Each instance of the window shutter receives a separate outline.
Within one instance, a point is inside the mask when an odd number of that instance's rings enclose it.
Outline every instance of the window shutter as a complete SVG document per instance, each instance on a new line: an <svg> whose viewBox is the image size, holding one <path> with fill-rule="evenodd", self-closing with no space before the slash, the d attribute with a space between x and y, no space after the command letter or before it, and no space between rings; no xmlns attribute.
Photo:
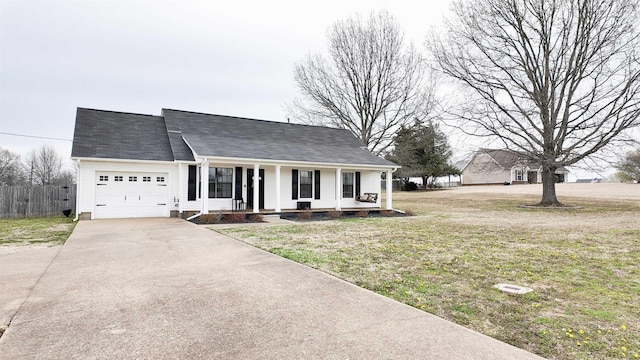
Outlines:
<svg viewBox="0 0 640 360"><path fill-rule="evenodd" d="M314 199L319 200L320 198L320 170L315 170L314 172L315 190Z"/></svg>
<svg viewBox="0 0 640 360"><path fill-rule="evenodd" d="M243 168L241 167L236 167L235 170L235 195L234 199L239 200L243 198L242 194L243 172Z"/></svg>
<svg viewBox="0 0 640 360"><path fill-rule="evenodd" d="M197 186L197 169L195 165L189 165L188 170L188 196L187 200L190 201L196 200Z"/></svg>
<svg viewBox="0 0 640 360"><path fill-rule="evenodd" d="M361 192L361 173L359 172L355 172L355 196L357 197L361 195L360 190Z"/></svg>
<svg viewBox="0 0 640 360"><path fill-rule="evenodd" d="M296 169L292 169L292 198L293 200L297 200L298 198L298 170Z"/></svg>

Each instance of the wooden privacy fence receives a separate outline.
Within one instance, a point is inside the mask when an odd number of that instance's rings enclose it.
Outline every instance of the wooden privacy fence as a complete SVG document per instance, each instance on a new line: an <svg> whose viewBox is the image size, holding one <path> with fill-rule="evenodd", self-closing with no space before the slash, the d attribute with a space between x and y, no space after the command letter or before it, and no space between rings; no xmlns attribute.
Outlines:
<svg viewBox="0 0 640 360"><path fill-rule="evenodd" d="M64 210L70 210L75 214L76 192L76 185L67 186L49 185L35 185L33 186L0 186L0 218L10 218L40 216L57 215L62 215Z"/></svg>

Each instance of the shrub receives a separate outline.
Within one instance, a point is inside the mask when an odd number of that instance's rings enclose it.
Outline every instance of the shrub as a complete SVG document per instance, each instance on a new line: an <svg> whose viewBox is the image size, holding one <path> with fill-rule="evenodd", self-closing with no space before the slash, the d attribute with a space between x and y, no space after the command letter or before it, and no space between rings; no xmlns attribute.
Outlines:
<svg viewBox="0 0 640 360"><path fill-rule="evenodd" d="M332 210L327 213L327 214L329 218L334 219L340 218L342 214L340 211Z"/></svg>
<svg viewBox="0 0 640 360"><path fill-rule="evenodd" d="M229 213L224 216L224 218L225 222L230 223L242 223L246 221L246 217L245 213Z"/></svg>
<svg viewBox="0 0 640 360"><path fill-rule="evenodd" d="M393 216L395 212L392 210L381 210L380 213L381 216L386 217L391 217Z"/></svg>
<svg viewBox="0 0 640 360"><path fill-rule="evenodd" d="M205 214L202 215L198 218L200 223L205 224L216 224L221 223L223 218L223 214L219 212L215 212L217 213Z"/></svg>
<svg viewBox="0 0 640 360"><path fill-rule="evenodd" d="M249 216L249 221L254 222L263 222L264 218L262 214L253 214Z"/></svg>
<svg viewBox="0 0 640 360"><path fill-rule="evenodd" d="M409 181L410 182L404 182L401 187L401 190L404 191L413 191L418 189L418 187L417 183Z"/></svg>
<svg viewBox="0 0 640 360"><path fill-rule="evenodd" d="M300 212L299 211L298 216L297 214L299 220L308 220L312 218L312 212L309 210L305 210Z"/></svg>
<svg viewBox="0 0 640 360"><path fill-rule="evenodd" d="M357 218L358 217L363 218L367 218L369 214L368 210L361 210L356 213Z"/></svg>

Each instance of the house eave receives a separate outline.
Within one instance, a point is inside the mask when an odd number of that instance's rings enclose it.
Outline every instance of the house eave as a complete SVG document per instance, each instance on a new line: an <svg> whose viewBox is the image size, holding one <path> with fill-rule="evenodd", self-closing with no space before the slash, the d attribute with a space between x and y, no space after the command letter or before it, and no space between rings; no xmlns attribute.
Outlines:
<svg viewBox="0 0 640 360"><path fill-rule="evenodd" d="M280 165L301 167L326 168L351 168L377 170L395 170L402 167L398 165L392 166L361 164L322 163L316 162L308 162L280 160L219 157L197 156L195 161L183 160L168 161L150 160L125 159L113 158L77 157L71 157L72 160L102 162L137 163L168 164L196 164L200 163L205 159L210 163L231 163L239 165L252 165L256 164L270 166Z"/></svg>
<svg viewBox="0 0 640 360"><path fill-rule="evenodd" d="M336 163L308 162L302 161L280 160L249 158L221 157L197 155L196 158L196 162L200 162L204 159L211 163L219 162L220 163L232 163L240 165L253 165L255 164L271 166L279 165L303 167L326 168L356 168L376 170L399 169L400 165L387 165L358 164Z"/></svg>
<svg viewBox="0 0 640 360"><path fill-rule="evenodd" d="M71 160L77 160L81 162L87 161L100 162L109 162L132 163L142 163L163 164L176 164L176 161L156 160L146 160L130 159L108 158L84 157L73 157L72 155Z"/></svg>

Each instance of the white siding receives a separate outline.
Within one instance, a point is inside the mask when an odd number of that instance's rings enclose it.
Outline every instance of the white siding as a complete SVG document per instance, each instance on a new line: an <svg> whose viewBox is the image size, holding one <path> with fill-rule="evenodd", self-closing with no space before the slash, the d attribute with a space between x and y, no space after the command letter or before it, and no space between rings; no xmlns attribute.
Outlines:
<svg viewBox="0 0 640 360"><path fill-rule="evenodd" d="M95 213L95 198L96 178L95 176L97 171L110 171L121 172L125 175L128 173L139 173L160 172L168 174L167 184L169 188L167 201L171 211L178 210L178 201L173 201L180 198L177 175L178 169L177 164L168 164L145 162L131 162L85 161L81 160L79 166L78 189L80 193L78 213L84 213L88 212Z"/></svg>
<svg viewBox="0 0 640 360"><path fill-rule="evenodd" d="M178 184L178 194L182 211L201 211L201 200L197 198L197 194L200 188L200 184L197 182L196 195L196 200L192 201L188 201L188 188L189 164L185 163L178 164L182 172L182 176ZM196 165L199 174L200 169L200 165Z"/></svg>
<svg viewBox="0 0 640 360"><path fill-rule="evenodd" d="M95 213L95 203L96 171L113 171L126 173L159 172L168 174L168 203L170 211L201 211L201 200L187 201L188 195L188 172L189 164L184 163L168 164L170 163L87 161L81 160L79 170L79 213L88 212ZM313 209L325 208L331 209L336 207L336 195L342 196L342 193L336 194L336 169L324 168L282 166L280 184L281 210L296 209L298 201L310 201ZM311 171L320 170L321 182L320 187L321 199L292 199L292 169ZM343 168L342 172L354 172L359 171L361 175L360 193L377 193L379 198L377 203L369 203L359 202L354 199L341 199L343 208L365 208L380 207L381 200L380 170L363 170ZM265 165L260 167L265 173L264 195L265 199L265 209L273 210L276 206L276 194L275 165ZM210 211L223 210L232 210L232 199L206 199ZM248 186L247 169L252 169L253 165L242 165L242 192L244 201L247 202L247 192ZM208 167L234 167L234 178L232 194L235 194L235 167L240 165L225 163L210 163ZM315 180L313 194L315 195Z"/></svg>
<svg viewBox="0 0 640 360"><path fill-rule="evenodd" d="M353 172L360 171L361 175L361 181L360 194L363 195L366 193L378 193L378 198L376 203L360 202L355 200L355 198L342 198L342 208L365 208L380 207L381 201L381 171L366 171L351 169L343 169L343 172ZM354 193L355 191L355 184L354 186Z"/></svg>
<svg viewBox="0 0 640 360"><path fill-rule="evenodd" d="M472 162L467 165L463 172L463 176L462 180L464 185L479 184L501 184L504 182L510 182L512 177L510 170L506 170L501 167L487 154L479 154L473 158Z"/></svg>

